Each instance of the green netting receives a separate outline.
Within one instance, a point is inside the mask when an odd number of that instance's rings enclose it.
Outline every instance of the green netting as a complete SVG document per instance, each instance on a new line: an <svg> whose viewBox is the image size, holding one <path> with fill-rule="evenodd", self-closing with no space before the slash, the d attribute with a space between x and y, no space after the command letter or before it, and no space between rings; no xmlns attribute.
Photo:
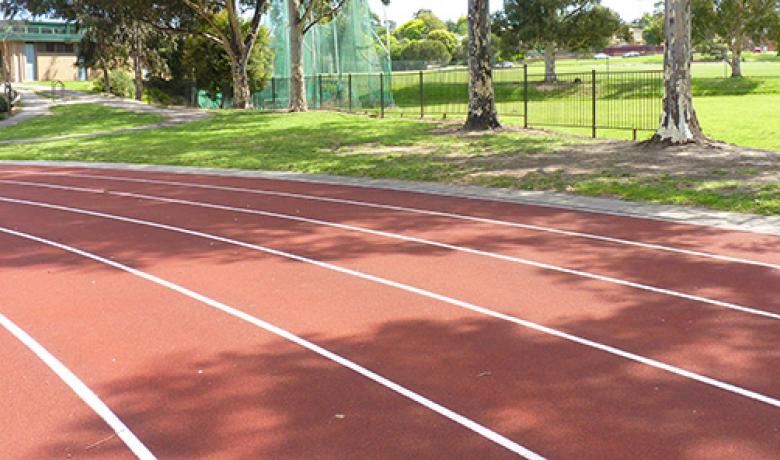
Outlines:
<svg viewBox="0 0 780 460"><path fill-rule="evenodd" d="M368 0L348 0L334 20L314 26L305 36L303 49L307 94L310 108L337 107L358 109L364 107L378 107L383 101L385 106L392 106L391 75L391 62L389 52L375 32ZM263 109L288 107L289 103L290 54L289 49L289 18L287 0L273 0L264 24L271 32L271 45L275 54L273 80L260 92L254 95L253 99L256 107ZM209 99L207 95L199 94L199 104L206 109L221 106L220 102Z"/></svg>

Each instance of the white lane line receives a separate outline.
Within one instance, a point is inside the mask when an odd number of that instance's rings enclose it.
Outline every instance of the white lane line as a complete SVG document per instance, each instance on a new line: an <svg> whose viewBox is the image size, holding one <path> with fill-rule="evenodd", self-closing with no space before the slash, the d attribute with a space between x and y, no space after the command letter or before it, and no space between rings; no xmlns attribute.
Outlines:
<svg viewBox="0 0 780 460"><path fill-rule="evenodd" d="M32 175L47 175L94 179L110 181L119 181L227 191L232 192L245 193L333 203L427 215L503 226L605 242L691 256L780 270L780 264L758 261L749 259L656 244L567 230L551 227L486 218L454 213L391 205L362 201L276 191L225 186L201 184L188 182L138 178L123 176L102 175L16 170L2 170L6 173L18 173ZM635 219L643 219L641 216L626 216ZM595 212L578 210L578 212ZM533 203L527 206L538 206Z"/></svg>
<svg viewBox="0 0 780 460"><path fill-rule="evenodd" d="M150 451L122 421L113 413L109 407L70 370L44 347L26 332L0 312L0 325L6 329L42 361L85 403L99 416L105 421L137 458L144 460L152 460L156 458Z"/></svg>
<svg viewBox="0 0 780 460"><path fill-rule="evenodd" d="M506 255L398 234L332 222L272 212L241 208L216 204L125 192L109 191L44 183L7 180L0 180L0 184L7 184L95 194L105 194L150 201L154 201L256 215L336 228L348 231L357 232L419 244L491 258L590 279L614 284L723 308L780 321L780 314L760 309L658 287L607 276Z"/></svg>
<svg viewBox="0 0 780 460"><path fill-rule="evenodd" d="M104 213L32 201L4 198L0 198L2 202L32 206L91 216L156 228L211 240L293 260L334 271L436 300L480 314L516 324L520 326L618 356L723 390L780 408L780 400L731 384L646 357L536 323L437 293L325 262L250 243L179 227Z"/></svg>
<svg viewBox="0 0 780 460"><path fill-rule="evenodd" d="M281 328L240 310L174 283L142 271L86 251L40 237L0 226L0 232L30 240L60 249L118 269L174 291L285 339L355 372L431 410L505 448L525 458L532 460L544 460L542 456L528 449L476 422L429 399L346 358Z"/></svg>

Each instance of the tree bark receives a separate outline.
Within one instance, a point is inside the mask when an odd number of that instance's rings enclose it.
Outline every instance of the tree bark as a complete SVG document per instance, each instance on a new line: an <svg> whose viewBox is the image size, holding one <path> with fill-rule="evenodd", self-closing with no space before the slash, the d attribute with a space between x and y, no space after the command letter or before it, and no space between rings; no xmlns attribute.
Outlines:
<svg viewBox="0 0 780 460"><path fill-rule="evenodd" d="M110 73L107 65L105 61L106 60L101 60L101 65L103 73L104 85L103 84L104 92L111 94L111 88Z"/></svg>
<svg viewBox="0 0 780 460"><path fill-rule="evenodd" d="M233 107L239 109L245 109L252 108L251 93L248 75L247 64L244 59L235 60L234 59L231 66L232 70L233 88Z"/></svg>
<svg viewBox="0 0 780 460"><path fill-rule="evenodd" d="M135 80L135 99L138 101L142 101L143 95L143 75L142 64L140 54L141 42L139 34L135 33L133 37L133 45L132 55Z"/></svg>
<svg viewBox="0 0 780 460"><path fill-rule="evenodd" d="M487 130L500 128L497 114L493 84L490 41L489 6L489 0L468 0L469 37L469 111L467 120L464 127L467 130Z"/></svg>
<svg viewBox="0 0 780 460"><path fill-rule="evenodd" d="M549 83L553 83L557 81L556 68L556 47L554 43L548 43L545 47L544 53L545 67L545 82Z"/></svg>
<svg viewBox="0 0 780 460"><path fill-rule="evenodd" d="M741 66L743 46L742 39L737 38L734 43L732 47L732 57L729 63L731 68L731 78L738 78L743 76Z"/></svg>
<svg viewBox="0 0 780 460"><path fill-rule="evenodd" d="M289 112L304 112L308 111L308 104L306 92L306 86L303 61L303 43L304 39L303 30L303 25L300 18L300 4L298 0L288 0L289 15L290 21L290 66L291 64Z"/></svg>
<svg viewBox="0 0 780 460"><path fill-rule="evenodd" d="M663 102L663 109L660 126L652 142L670 145L676 145L697 142L705 139L700 127L693 105L691 82L691 55L692 47L691 24L691 0L665 0L665 23L666 47L664 61L664 84L665 92Z"/></svg>

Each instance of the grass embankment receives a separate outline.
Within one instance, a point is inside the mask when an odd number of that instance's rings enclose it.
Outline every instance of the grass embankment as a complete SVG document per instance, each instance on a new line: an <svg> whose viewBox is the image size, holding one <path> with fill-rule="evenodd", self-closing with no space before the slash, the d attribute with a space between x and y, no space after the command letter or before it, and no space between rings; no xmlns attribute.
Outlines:
<svg viewBox="0 0 780 460"><path fill-rule="evenodd" d="M154 114L129 112L124 110L95 104L73 104L69 105L56 106L52 108L53 115L30 119L0 130L0 141L19 139L43 138L73 134L82 134L111 131L147 125L162 121L164 117Z"/></svg>
<svg viewBox="0 0 780 460"><path fill-rule="evenodd" d="M550 190L596 196L609 196L645 202L695 205L724 210L780 215L780 186L756 180L769 172L780 176L780 163L773 160L777 167L762 167L686 164L698 155L684 154L656 161L661 152L631 152L631 144L601 144L566 135L506 131L479 135L465 135L452 126L410 120L388 119L382 120L336 113L278 114L219 112L209 119L174 127L95 138L0 146L0 159L96 161L289 171L350 176L432 181L537 190Z"/></svg>

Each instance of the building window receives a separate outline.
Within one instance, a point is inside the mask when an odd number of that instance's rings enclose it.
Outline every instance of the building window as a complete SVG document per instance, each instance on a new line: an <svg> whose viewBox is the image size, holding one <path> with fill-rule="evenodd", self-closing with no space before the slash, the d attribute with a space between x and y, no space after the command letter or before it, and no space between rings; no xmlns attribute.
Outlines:
<svg viewBox="0 0 780 460"><path fill-rule="evenodd" d="M53 54L75 54L75 48L73 44L69 43L38 43L38 51L42 53Z"/></svg>

